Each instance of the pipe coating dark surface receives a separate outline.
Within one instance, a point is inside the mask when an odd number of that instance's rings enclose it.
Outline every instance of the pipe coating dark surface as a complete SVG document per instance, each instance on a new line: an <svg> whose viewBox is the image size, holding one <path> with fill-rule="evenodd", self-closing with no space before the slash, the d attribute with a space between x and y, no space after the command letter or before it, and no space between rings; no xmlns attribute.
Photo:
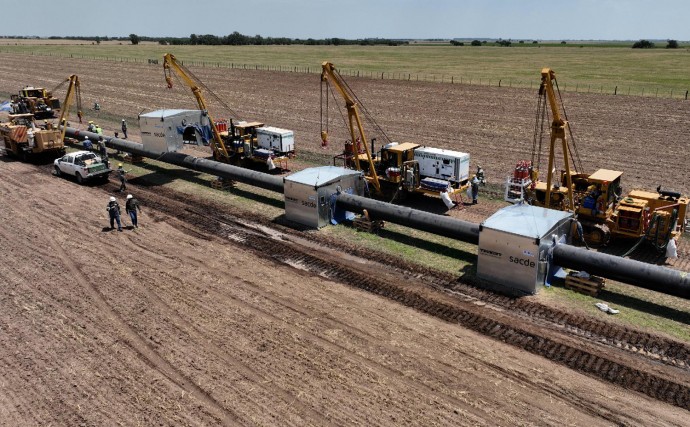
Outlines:
<svg viewBox="0 0 690 427"><path fill-rule="evenodd" d="M555 264L562 267L585 271L588 273L659 292L684 298L690 298L690 277L687 273L656 265L592 251L559 243L553 250L553 258Z"/></svg>
<svg viewBox="0 0 690 427"><path fill-rule="evenodd" d="M450 217L430 213L354 195L342 193L337 196L337 206L352 212L362 213L365 208L368 212L371 219L388 221L405 226L474 244L478 244L479 238L479 225Z"/></svg>

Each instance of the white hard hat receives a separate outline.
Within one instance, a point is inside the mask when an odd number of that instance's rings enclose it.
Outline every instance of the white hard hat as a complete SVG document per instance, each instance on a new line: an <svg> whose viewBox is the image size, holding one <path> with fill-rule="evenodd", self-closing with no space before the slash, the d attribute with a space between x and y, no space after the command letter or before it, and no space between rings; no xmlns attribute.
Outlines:
<svg viewBox="0 0 690 427"><path fill-rule="evenodd" d="M128 200L133 198L134 197L130 194L128 195L127 195L126 199L128 199Z"/></svg>
<svg viewBox="0 0 690 427"><path fill-rule="evenodd" d="M110 200L112 202L116 201L116 199L113 195L112 197L111 195Z"/></svg>
<svg viewBox="0 0 690 427"><path fill-rule="evenodd" d="M88 136L85 136L85 140L88 140L89 139Z"/></svg>
<svg viewBox="0 0 690 427"><path fill-rule="evenodd" d="M125 120L126 119L122 119L123 123Z"/></svg>

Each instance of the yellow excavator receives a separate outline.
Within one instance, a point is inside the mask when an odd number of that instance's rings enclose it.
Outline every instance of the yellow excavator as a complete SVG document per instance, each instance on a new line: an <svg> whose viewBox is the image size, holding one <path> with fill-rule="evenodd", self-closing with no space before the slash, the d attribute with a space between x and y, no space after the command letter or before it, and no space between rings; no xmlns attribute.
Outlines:
<svg viewBox="0 0 690 427"><path fill-rule="evenodd" d="M602 168L591 175L583 172L568 120L562 102L558 88L555 72L547 67L541 70L540 98L533 146L532 161L518 163L512 183L526 183L525 199L532 204L553 209L574 211L583 228L583 236L586 243L594 247L604 246L613 238L635 238L649 241L658 250L664 249L670 239L675 237L684 230L686 213L690 199L672 191L663 191L659 186L656 193L636 190L623 197L621 183L622 172ZM541 153L541 135L547 111L551 112L551 122L547 177L546 182L539 180L539 157ZM557 141L560 141L560 153L564 169L556 175ZM550 110L545 107L548 103Z"/></svg>
<svg viewBox="0 0 690 427"><path fill-rule="evenodd" d="M367 111L333 64L329 62L323 62L321 78L321 133L322 145L328 145L328 110L329 88L332 95L336 92L344 99L347 112L346 124L349 130L350 139L346 141L344 151L333 159L335 165L340 159L346 167L364 172L366 180L373 188L373 193L384 197L402 198L409 193L419 193L437 196L446 191L449 195L457 194L467 189L469 182L469 154L456 151L425 147L420 144L408 142L399 143L391 141ZM375 126L379 134L388 142L377 151L375 149L376 138L372 139L370 150L363 125L362 114Z"/></svg>

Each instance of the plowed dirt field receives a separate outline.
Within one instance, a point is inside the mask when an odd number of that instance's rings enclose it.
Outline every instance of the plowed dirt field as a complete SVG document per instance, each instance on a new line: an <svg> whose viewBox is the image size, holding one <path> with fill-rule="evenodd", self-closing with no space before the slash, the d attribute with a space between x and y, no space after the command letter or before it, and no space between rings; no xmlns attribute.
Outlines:
<svg viewBox="0 0 690 427"><path fill-rule="evenodd" d="M379 125L393 141L407 141L470 153L473 167L478 163L484 168L490 182L501 183L512 171L517 160L530 158L534 133L537 102L538 71L544 64L535 65L535 90L344 77ZM653 191L658 185L686 194L690 193L687 132L690 127L690 100L591 94L567 92L561 95L585 172L592 172L600 168L623 171L624 190L638 188ZM128 118L131 136L136 140L138 132L136 118L139 113L156 109L197 108L188 86L177 81L173 90L166 89L161 65L18 55L2 53L0 57L0 91L13 94L26 85L53 87L71 74L79 75L86 110L98 101L102 108L99 118L87 110L84 116L101 123L104 130L119 131L120 118ZM344 103L340 98L330 99L330 146L325 150L320 148L320 80L317 74L191 67L195 75L212 91L244 119L262 121L270 125L295 130L297 154L304 158L318 156L330 157L340 153L347 133L337 107L344 112ZM216 117L227 117L228 113L206 92L207 104ZM376 136L373 128L367 128L368 138ZM566 80L568 70L556 70ZM55 93L63 98L66 87ZM546 170L546 160L542 158L542 168Z"/></svg>
<svg viewBox="0 0 690 427"><path fill-rule="evenodd" d="M163 187L130 184L143 206L139 229L108 230L105 204L117 185L85 186L52 175L50 166L23 163L0 157L0 425L462 425L686 425L690 406L690 345L544 305L534 298L513 300L473 288L456 277L316 234L296 230ZM533 93L472 87L360 80L356 91L386 117L380 124L406 140L408 135L430 138L428 144L467 151L487 169L509 168L520 149L507 135L519 128L531 132L531 118L517 118L513 105L529 113ZM161 67L4 55L0 55L0 91L13 92L22 85L63 80L63 75L79 74L85 92L100 94L102 121L116 130L120 117L134 117L141 109L192 107L163 89ZM318 78L313 75L201 69L196 74L252 117L297 131L304 151L318 154ZM627 102L644 115L664 106L688 110L680 101L635 99L573 95L582 105ZM665 130L640 124L637 133L673 136L682 142L682 129ZM655 152L679 166L686 160L670 156L670 147L658 146ZM686 192L688 171L677 169L668 185L681 182ZM666 122L674 115L657 111L653 120ZM676 120L687 128L687 114L676 113ZM659 178L670 170L655 162ZM592 122L602 118L588 109Z"/></svg>

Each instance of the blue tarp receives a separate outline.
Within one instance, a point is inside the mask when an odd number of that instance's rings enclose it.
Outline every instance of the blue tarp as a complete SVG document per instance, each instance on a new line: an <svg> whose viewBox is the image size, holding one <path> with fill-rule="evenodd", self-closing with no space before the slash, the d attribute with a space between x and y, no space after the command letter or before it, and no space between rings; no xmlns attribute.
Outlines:
<svg viewBox="0 0 690 427"><path fill-rule="evenodd" d="M209 141L213 139L213 134L210 125L200 126L198 123L193 125L183 126L177 126L176 129L179 135L183 135L186 128L192 126L195 130L196 134L201 135L203 145L209 145Z"/></svg>
<svg viewBox="0 0 690 427"><path fill-rule="evenodd" d="M0 111L7 111L7 112L11 111L10 102L11 101L5 101L0 103Z"/></svg>

